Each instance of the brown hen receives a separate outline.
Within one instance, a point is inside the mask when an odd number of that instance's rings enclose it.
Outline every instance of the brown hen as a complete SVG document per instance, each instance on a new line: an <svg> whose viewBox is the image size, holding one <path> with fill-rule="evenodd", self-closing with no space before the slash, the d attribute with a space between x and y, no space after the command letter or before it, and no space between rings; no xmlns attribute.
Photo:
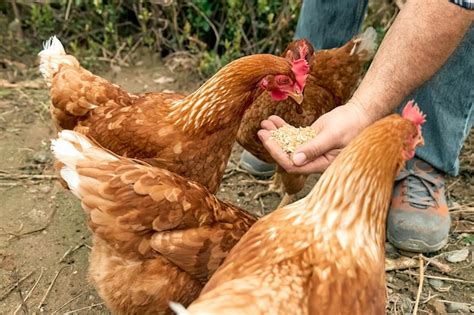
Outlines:
<svg viewBox="0 0 474 315"><path fill-rule="evenodd" d="M284 106L276 106L275 102L267 95L261 94L245 113L238 133L237 140L242 147L258 158L268 163L274 163L271 155L267 152L258 138L257 133L260 128L260 122L272 115L276 115L282 118L288 123L296 127L309 126L322 115L347 101L360 80L366 62L372 58L375 52L376 44L376 34L374 28L368 28L364 34L350 41L342 47L328 50L321 50L312 54L313 50L307 50L308 54L304 56L300 56L301 46L311 45L306 40L296 40L289 44L283 56L290 60L304 58L310 63L310 71L304 91L304 100L300 106L295 106L291 100L286 100ZM307 176L287 174L284 169L277 166L275 177L269 189L256 195L257 198L271 192L286 193L279 206L285 205L292 200L289 195L297 194L304 186Z"/></svg>
<svg viewBox="0 0 474 315"><path fill-rule="evenodd" d="M304 314L384 314L386 298L385 285L385 225L394 179L406 161L414 156L415 147L422 142L420 125L425 121L418 108L409 103L403 114L403 118L395 114L375 123L364 131L345 148L321 177L309 195L303 199L277 210L256 222L231 251L222 265L207 283L200 296L187 310L176 308L180 314Z"/></svg>
<svg viewBox="0 0 474 315"><path fill-rule="evenodd" d="M65 165L60 173L72 191L81 201L88 218L88 223L93 235L93 245L90 257L89 277L107 306L116 314L169 314L168 303L175 300L187 305L197 297L202 287L217 268L233 246L257 219L243 210L219 200L201 185L165 170L113 155L94 145L83 136L73 131L64 130L57 140L53 140L52 149L56 158Z"/></svg>
<svg viewBox="0 0 474 315"><path fill-rule="evenodd" d="M40 54L40 70L50 88L52 116L58 130L71 129L91 137L104 147L119 155L136 158L166 169L201 183L212 192L216 191L221 181L244 112L256 97L261 94L262 89L266 89L273 99L284 100L289 96L301 102L303 89L309 68L305 60L293 61L271 55L254 55L241 58L232 62L223 68L196 91L188 96L171 93L152 93L133 95L82 68L74 57L66 54L60 41L55 36L45 44L45 48Z"/></svg>

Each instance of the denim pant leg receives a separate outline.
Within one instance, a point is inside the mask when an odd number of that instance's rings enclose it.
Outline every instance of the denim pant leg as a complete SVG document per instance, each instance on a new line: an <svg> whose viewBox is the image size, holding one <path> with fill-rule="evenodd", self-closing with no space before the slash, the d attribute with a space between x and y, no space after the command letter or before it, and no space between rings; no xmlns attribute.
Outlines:
<svg viewBox="0 0 474 315"><path fill-rule="evenodd" d="M414 99L426 115L427 120L422 129L425 145L416 151L416 155L438 169L452 175L457 175L459 171L459 156L462 146L472 127L474 120L474 25L471 25L462 42L439 71L428 81L410 95L398 108L399 113L407 100Z"/></svg>
<svg viewBox="0 0 474 315"><path fill-rule="evenodd" d="M368 0L304 0L302 6L295 34L295 38L307 38L316 49L327 49L341 46L348 41L359 32L367 7Z"/></svg>

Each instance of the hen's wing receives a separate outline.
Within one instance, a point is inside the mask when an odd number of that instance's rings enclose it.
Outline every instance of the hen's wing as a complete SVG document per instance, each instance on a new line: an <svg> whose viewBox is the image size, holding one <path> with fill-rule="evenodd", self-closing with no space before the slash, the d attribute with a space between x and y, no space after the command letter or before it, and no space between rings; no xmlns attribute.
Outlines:
<svg viewBox="0 0 474 315"><path fill-rule="evenodd" d="M89 215L89 224L95 235L106 241L124 255L134 255L148 257L159 253L197 279L204 281L215 271L232 247L257 219L240 209L219 201L203 187L182 177L167 171L134 162L130 160L116 157L94 146L79 134L69 131L63 131L53 145L55 156L65 165L60 174L67 182L72 192L81 199L83 207Z"/></svg>
<svg viewBox="0 0 474 315"><path fill-rule="evenodd" d="M204 288L202 294L211 291L216 287L224 283L237 278L242 278L254 274L272 264L277 264L285 259L289 259L299 254L309 247L311 240L306 237L311 234L312 223L302 224L305 219L302 214L302 209L304 209L306 202L305 198L279 209L264 217L254 224L250 230L244 235L231 251L220 268L216 272L209 281Z"/></svg>
<svg viewBox="0 0 474 315"><path fill-rule="evenodd" d="M112 106L106 106L98 108L91 112L87 120L81 122L75 130L92 138L106 148L119 155L142 159L159 157L163 148L170 146L176 139L175 133L177 132L173 125L166 122L162 123L167 107L174 101L181 99L184 96L173 93L149 93L142 96L134 102L133 106L122 107Z"/></svg>

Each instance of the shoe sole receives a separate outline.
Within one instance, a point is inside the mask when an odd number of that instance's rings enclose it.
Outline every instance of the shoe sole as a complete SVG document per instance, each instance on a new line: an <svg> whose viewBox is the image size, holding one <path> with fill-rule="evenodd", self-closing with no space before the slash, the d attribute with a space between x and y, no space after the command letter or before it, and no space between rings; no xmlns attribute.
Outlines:
<svg viewBox="0 0 474 315"><path fill-rule="evenodd" d="M397 248L405 251L421 253L426 253L438 251L442 248L447 244L448 238L447 238L436 244L432 245L418 239L410 239L402 241L398 241L394 239L391 235L387 233L387 238L390 243Z"/></svg>

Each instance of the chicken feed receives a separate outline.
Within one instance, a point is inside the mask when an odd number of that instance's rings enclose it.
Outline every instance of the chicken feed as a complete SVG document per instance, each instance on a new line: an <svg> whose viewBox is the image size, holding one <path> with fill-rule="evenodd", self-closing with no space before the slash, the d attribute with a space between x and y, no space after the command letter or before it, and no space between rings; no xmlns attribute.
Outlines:
<svg viewBox="0 0 474 315"><path fill-rule="evenodd" d="M307 142L316 136L316 132L315 129L309 126L307 127L301 127L297 128L290 125L286 125L282 127L271 131L271 139L275 140L284 151L288 153L293 153L297 147Z"/></svg>

